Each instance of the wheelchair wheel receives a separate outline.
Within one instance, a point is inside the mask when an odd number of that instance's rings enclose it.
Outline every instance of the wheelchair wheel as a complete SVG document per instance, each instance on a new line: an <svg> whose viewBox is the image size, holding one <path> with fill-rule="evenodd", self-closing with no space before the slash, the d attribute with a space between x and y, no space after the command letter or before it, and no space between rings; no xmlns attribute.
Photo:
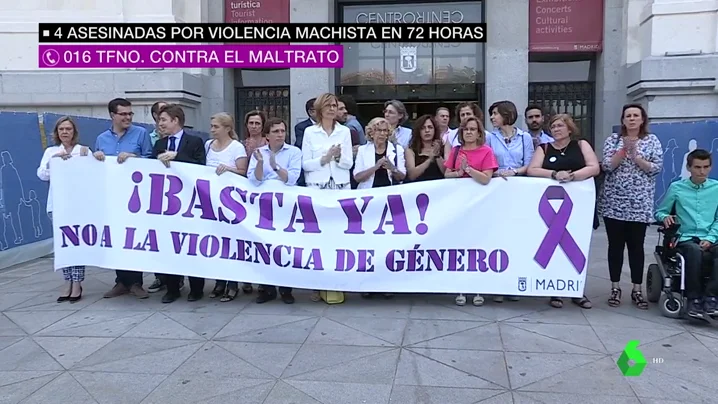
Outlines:
<svg viewBox="0 0 718 404"><path fill-rule="evenodd" d="M670 295L665 292L661 294L659 301L659 307L661 312L665 317L677 319L682 317L684 312L685 304L684 300L681 294L677 292L671 292Z"/></svg>
<svg viewBox="0 0 718 404"><path fill-rule="evenodd" d="M658 302L661 296L662 291L663 287L663 278L659 269L658 265L654 263L649 265L646 277L646 295L648 301L652 303Z"/></svg>

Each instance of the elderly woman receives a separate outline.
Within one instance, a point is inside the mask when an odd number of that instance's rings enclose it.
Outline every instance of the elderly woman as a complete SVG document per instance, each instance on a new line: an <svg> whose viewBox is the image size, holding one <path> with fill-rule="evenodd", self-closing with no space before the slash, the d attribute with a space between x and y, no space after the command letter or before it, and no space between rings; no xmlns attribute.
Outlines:
<svg viewBox="0 0 718 404"><path fill-rule="evenodd" d="M400 183L405 177L406 171L404 157L404 150L402 146L389 140L391 127L385 118L373 118L366 127L366 132L368 143L359 147L356 156L354 172L354 178L358 185L358 189L363 189L389 186ZM364 292L361 297L370 298L374 293ZM390 293L384 293L385 299L394 296Z"/></svg>
<svg viewBox="0 0 718 404"><path fill-rule="evenodd" d="M645 260L644 243L647 226L654 221L654 201L656 177L663 169L663 151L661 143L655 135L648 132L648 118L645 109L639 104L629 104L623 106L621 132L608 137L604 144L602 166L606 174L598 205L599 214L603 215L608 241L608 264L612 287L608 304L613 307L620 305L621 295L620 282L624 258L624 250L628 249L628 257L633 287L631 299L639 309L647 310L648 304L642 293L642 286Z"/></svg>
<svg viewBox="0 0 718 404"><path fill-rule="evenodd" d="M303 158L302 167L305 174L305 182L307 187L327 191L351 189L350 171L354 162L351 135L349 128L336 122L336 118L338 107L338 99L334 94L326 93L317 98L314 105L317 123L305 129L301 147ZM313 301L319 301L323 298L328 303L335 304L344 302L343 292L325 292L315 291L311 297Z"/></svg>
<svg viewBox="0 0 718 404"><path fill-rule="evenodd" d="M408 147L412 133L411 129L401 126L408 120L408 116L406 108L402 102L397 100L389 100L384 105L384 117L391 127L393 131L389 136L405 149Z"/></svg>
<svg viewBox="0 0 718 404"><path fill-rule="evenodd" d="M550 178L561 183L583 180L597 176L600 171L598 160L591 146L587 141L575 139L578 135L578 128L571 117L566 114L557 114L550 121L551 136L555 139L553 143L541 144L536 150L527 171L529 176L536 177ZM591 303L587 297L571 299L575 304L585 309L591 309ZM551 306L558 308L563 308L563 300L558 297L551 297L550 302Z"/></svg>
<svg viewBox="0 0 718 404"><path fill-rule="evenodd" d="M478 118L472 116L464 119L458 130L458 137L460 145L453 148L445 164L445 178L470 178L483 185L488 185L499 166L491 148L485 144L486 136L483 126ZM484 298L477 293L473 299L473 304L478 307L484 304ZM455 299L456 305L463 306L466 302L466 297L460 293Z"/></svg>
<svg viewBox="0 0 718 404"><path fill-rule="evenodd" d="M57 158L67 159L73 156L87 156L89 153L89 148L79 144L79 133L76 125L70 117L65 116L60 118L56 123L53 130L52 136L55 146L48 147L44 153L37 171L37 175L40 180L50 182L49 190L46 209L49 216L52 217L53 206L52 203L52 194L53 190L50 169L50 159ZM66 284L62 294L57 300L58 303L68 301L72 303L79 301L82 295L82 285L85 275L85 266L71 266L62 269L63 274Z"/></svg>
<svg viewBox="0 0 718 404"><path fill-rule="evenodd" d="M415 182L439 179L443 179L446 168L444 166L442 137L440 128L436 121L429 115L423 115L416 120L413 129L410 145L405 152L405 156L408 181Z"/></svg>

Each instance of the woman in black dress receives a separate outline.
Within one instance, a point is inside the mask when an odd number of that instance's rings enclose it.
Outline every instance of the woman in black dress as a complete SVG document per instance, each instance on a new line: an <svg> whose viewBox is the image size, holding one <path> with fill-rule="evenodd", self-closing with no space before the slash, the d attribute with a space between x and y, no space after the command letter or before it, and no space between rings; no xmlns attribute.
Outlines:
<svg viewBox="0 0 718 404"><path fill-rule="evenodd" d="M576 139L578 135L578 129L572 118L566 114L559 114L551 118L550 123L551 136L554 138L554 142L541 145L536 150L527 172L528 176L550 178L562 183L573 181L580 181L597 176L601 172L597 156L588 141ZM581 298L573 298L573 302L583 308L588 309L592 307L591 303L585 295ZM550 304L556 308L561 308L563 304L563 299L556 297L551 297Z"/></svg>
<svg viewBox="0 0 718 404"><path fill-rule="evenodd" d="M413 127L411 140L409 146L405 152L405 156L407 175L406 182L414 182L443 179L445 169L444 165L443 152L444 147L442 143L440 130L434 119L429 115L423 115L416 120Z"/></svg>

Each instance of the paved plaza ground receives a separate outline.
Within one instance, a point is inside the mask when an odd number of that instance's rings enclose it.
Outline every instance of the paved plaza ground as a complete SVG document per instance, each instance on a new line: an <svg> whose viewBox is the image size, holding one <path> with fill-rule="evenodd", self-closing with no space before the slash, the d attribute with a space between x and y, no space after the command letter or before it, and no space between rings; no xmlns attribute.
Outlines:
<svg viewBox="0 0 718 404"><path fill-rule="evenodd" d="M610 285L605 257L606 243L603 227L595 232L586 291L595 307L585 311L567 301L563 309L551 309L546 299L523 299L518 302L494 303L489 297L484 307L456 307L450 295L400 295L391 300L363 300L353 293L342 306L310 302L308 292L295 293L297 303L288 306L278 300L258 306L246 295L226 304L207 298L191 304L184 299L163 306L160 292L143 301L129 296L104 300L101 295L113 285L113 271L89 269L82 300L76 304L54 303L63 282L59 273L52 273L51 259L41 259L0 273L0 403L198 403L291 404L483 404L588 403L626 404L713 403L718 399L718 330L697 323L663 318L655 306L641 312L630 304L630 283L623 284L624 304L616 309L606 306ZM638 339L649 363L641 377L623 377L614 363L628 340ZM652 227L647 242L648 262L657 234Z"/></svg>

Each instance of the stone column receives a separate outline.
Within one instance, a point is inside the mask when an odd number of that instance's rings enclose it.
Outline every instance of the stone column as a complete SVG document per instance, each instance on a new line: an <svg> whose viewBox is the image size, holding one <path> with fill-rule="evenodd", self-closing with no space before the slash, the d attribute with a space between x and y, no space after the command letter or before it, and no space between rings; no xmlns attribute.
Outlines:
<svg viewBox="0 0 718 404"><path fill-rule="evenodd" d="M488 23L485 58L486 96L486 105L481 105L486 116L485 123L487 129L492 128L487 109L492 103L502 100L510 100L516 105L519 117L516 124L525 129L525 123L522 117L528 101L529 64L528 66L529 12L527 0L505 0L503 1L489 1L484 3L486 8L485 19Z"/></svg>
<svg viewBox="0 0 718 404"><path fill-rule="evenodd" d="M317 69L290 69L290 86L291 118L289 124L291 132L292 144L296 140L293 128L297 123L307 118L305 107L306 101L325 92L334 93L334 69L319 68ZM290 22L295 23L321 23L334 22L334 6L333 1L301 0L290 0Z"/></svg>

